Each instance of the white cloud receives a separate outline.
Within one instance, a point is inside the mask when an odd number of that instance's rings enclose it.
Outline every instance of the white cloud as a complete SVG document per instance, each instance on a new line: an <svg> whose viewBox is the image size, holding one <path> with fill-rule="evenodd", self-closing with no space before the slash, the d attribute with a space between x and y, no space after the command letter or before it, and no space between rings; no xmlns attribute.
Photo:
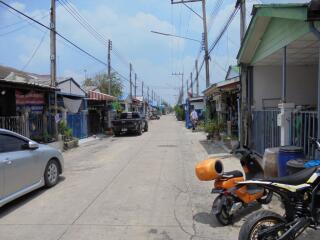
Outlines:
<svg viewBox="0 0 320 240"><path fill-rule="evenodd" d="M20 11L26 10L24 9L26 8L25 4L18 2L14 2L10 4L10 5Z"/></svg>

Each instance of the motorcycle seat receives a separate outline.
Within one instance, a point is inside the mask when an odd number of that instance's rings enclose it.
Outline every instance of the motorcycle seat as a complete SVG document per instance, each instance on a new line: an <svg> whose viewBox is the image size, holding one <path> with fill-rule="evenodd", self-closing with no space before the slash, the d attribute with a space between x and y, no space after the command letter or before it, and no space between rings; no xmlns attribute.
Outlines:
<svg viewBox="0 0 320 240"><path fill-rule="evenodd" d="M230 178L243 177L243 173L242 172L238 170L233 170L235 171L225 172L222 174L222 178Z"/></svg>
<svg viewBox="0 0 320 240"><path fill-rule="evenodd" d="M317 169L316 167L312 168L308 168L300 171L294 174L287 176L274 178L264 179L264 181L269 181L269 182L285 184L292 185L298 185L306 183L307 181L313 174Z"/></svg>

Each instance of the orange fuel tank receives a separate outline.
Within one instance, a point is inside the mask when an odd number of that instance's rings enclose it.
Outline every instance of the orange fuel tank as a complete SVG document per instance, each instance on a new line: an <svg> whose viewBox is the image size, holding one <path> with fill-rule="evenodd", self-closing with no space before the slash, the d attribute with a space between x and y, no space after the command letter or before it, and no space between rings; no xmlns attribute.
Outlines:
<svg viewBox="0 0 320 240"><path fill-rule="evenodd" d="M211 158L213 159L209 159L202 161L196 165L195 171L197 176L199 180L204 181L210 181L214 180L220 176L223 172L223 166L222 162L219 159L215 158Z"/></svg>

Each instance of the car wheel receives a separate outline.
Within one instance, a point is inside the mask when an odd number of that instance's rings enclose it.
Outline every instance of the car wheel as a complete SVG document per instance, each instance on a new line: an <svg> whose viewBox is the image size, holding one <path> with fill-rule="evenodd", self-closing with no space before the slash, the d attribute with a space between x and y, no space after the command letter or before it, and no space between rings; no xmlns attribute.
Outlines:
<svg viewBox="0 0 320 240"><path fill-rule="evenodd" d="M49 161L46 167L44 175L45 185L45 186L49 188L57 184L59 176L59 166L57 161L53 159Z"/></svg>
<svg viewBox="0 0 320 240"><path fill-rule="evenodd" d="M114 135L117 137L120 136L120 132L116 131L114 131Z"/></svg>
<svg viewBox="0 0 320 240"><path fill-rule="evenodd" d="M138 136L142 135L142 126L140 124L138 131L137 130L137 135L140 135Z"/></svg>

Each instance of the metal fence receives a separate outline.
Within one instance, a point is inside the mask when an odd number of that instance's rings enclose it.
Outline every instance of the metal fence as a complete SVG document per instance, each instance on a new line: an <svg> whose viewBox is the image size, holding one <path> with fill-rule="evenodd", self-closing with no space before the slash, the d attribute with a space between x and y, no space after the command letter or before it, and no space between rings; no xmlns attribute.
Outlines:
<svg viewBox="0 0 320 240"><path fill-rule="evenodd" d="M315 146L312 145L309 139L311 137L316 138L317 136L317 112L309 111L307 112L302 112L292 113L291 120L291 129L290 127L291 133L290 131L291 144L293 145L302 147L307 157L311 159L315 157Z"/></svg>
<svg viewBox="0 0 320 240"><path fill-rule="evenodd" d="M29 127L29 120L22 116L10 116L8 117L0 117L0 128L6 129L20 134L24 136L29 137L30 136Z"/></svg>
<svg viewBox="0 0 320 240"><path fill-rule="evenodd" d="M267 110L263 111L252 111L252 123L250 147L254 150L263 155L265 149L268 148L276 147L280 146L280 127L277 126L277 115L281 112L278 110Z"/></svg>
<svg viewBox="0 0 320 240"><path fill-rule="evenodd" d="M46 130L46 132L50 135L52 131L52 127L54 123L54 120L51 115L46 116L42 114L38 113L31 113L28 117L22 116L12 116L0 117L0 128L6 129L20 134L26 137L36 140L38 140L42 138ZM47 125L47 129L45 129L45 125Z"/></svg>

